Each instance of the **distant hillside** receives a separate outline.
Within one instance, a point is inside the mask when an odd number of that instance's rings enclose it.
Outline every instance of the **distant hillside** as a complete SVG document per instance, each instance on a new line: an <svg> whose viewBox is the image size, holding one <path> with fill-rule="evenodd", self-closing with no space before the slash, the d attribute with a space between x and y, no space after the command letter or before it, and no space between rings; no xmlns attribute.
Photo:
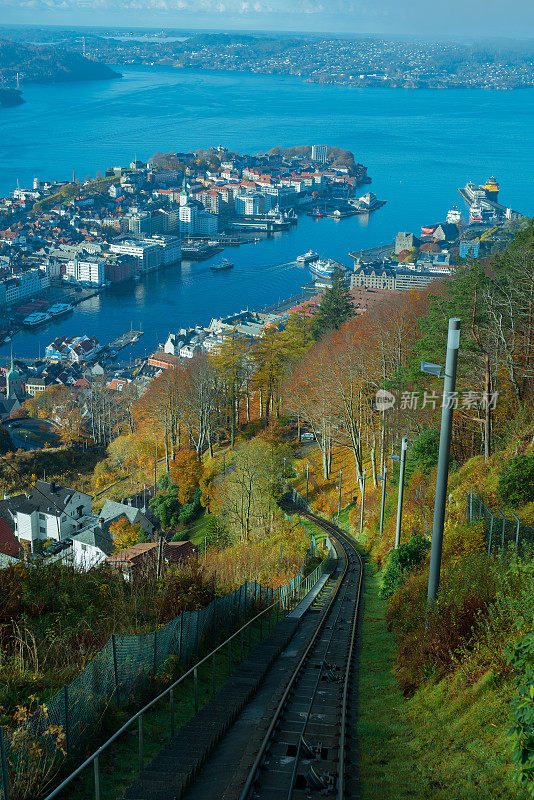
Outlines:
<svg viewBox="0 0 534 800"><path fill-rule="evenodd" d="M327 159L330 164L337 166L346 166L351 169L355 166L355 160L352 152L338 147L329 147L327 149ZM310 158L312 149L310 145L303 145L284 148L276 147L268 151L268 155L281 155L285 158L298 157L303 157Z"/></svg>
<svg viewBox="0 0 534 800"><path fill-rule="evenodd" d="M18 72L23 83L51 83L88 80L108 79L121 76L106 65L89 60L76 53L68 52L56 47L39 46L0 40L0 86L13 86Z"/></svg>

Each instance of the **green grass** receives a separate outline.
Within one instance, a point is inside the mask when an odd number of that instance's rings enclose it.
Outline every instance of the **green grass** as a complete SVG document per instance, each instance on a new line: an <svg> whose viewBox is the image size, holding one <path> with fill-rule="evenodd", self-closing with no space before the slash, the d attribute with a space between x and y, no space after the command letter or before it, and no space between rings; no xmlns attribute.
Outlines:
<svg viewBox="0 0 534 800"><path fill-rule="evenodd" d="M203 551L205 537L211 533L210 526L216 515L204 513L186 529L179 536L185 540L189 540L197 547Z"/></svg>
<svg viewBox="0 0 534 800"><path fill-rule="evenodd" d="M411 798L435 800L526 800L528 795L514 782L510 764L511 744L506 735L510 723L507 708L511 687L495 682L491 674L484 674L474 686L463 685L459 675L420 688L410 700L403 697L394 676L395 642L385 625L386 602L379 597L380 578L374 566L366 562L365 596L359 676L359 695L356 729L359 751L359 764L362 800L407 800Z"/></svg>

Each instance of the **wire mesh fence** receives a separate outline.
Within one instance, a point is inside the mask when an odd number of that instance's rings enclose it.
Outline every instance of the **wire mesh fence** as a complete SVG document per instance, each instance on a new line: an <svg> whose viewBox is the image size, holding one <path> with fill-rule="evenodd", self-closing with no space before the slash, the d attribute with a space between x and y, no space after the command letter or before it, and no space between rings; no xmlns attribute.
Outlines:
<svg viewBox="0 0 534 800"><path fill-rule="evenodd" d="M331 545L327 542L328 556L311 575L304 575L310 558L318 554L314 541L307 551L301 573L283 586L275 590L255 582L247 582L227 595L217 598L201 610L184 612L154 631L141 634L113 636L78 676L69 684L63 687L16 729L0 728L0 800L10 800L10 791L17 774L27 768L32 755L37 753L43 768L64 757L79 761L96 737L103 717L108 709L137 706L151 687L152 681L169 657L175 656L180 668L193 664L200 653L207 650L257 610L279 600L282 608L290 608L294 598L308 591L331 564ZM17 786L17 794L23 796Z"/></svg>
<svg viewBox="0 0 534 800"><path fill-rule="evenodd" d="M523 523L513 513L511 518L506 517L499 509L490 508L485 504L480 496L476 495L472 490L466 493L466 513L467 521L471 524L478 520L482 520L488 554L516 554L519 558L534 553L534 528Z"/></svg>

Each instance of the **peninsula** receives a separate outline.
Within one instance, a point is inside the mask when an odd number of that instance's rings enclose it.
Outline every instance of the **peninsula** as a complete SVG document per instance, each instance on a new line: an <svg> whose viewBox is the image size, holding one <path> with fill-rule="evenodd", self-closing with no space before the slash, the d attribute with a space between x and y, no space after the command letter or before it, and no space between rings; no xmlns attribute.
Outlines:
<svg viewBox="0 0 534 800"><path fill-rule="evenodd" d="M56 47L51 47L4 40L0 40L0 106L13 106L24 102L17 87L21 83L56 83L117 78L121 75L100 62L91 60L77 53Z"/></svg>

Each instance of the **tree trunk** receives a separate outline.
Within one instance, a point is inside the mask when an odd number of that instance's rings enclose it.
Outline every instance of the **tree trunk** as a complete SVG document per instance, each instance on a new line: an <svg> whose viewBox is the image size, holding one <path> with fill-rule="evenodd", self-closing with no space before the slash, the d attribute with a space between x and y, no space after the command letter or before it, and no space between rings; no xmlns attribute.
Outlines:
<svg viewBox="0 0 534 800"><path fill-rule="evenodd" d="M487 462L491 454L491 435L492 423L491 394L491 383L490 362L489 353L484 353L484 386L486 402L485 407L484 430L484 449L485 461Z"/></svg>

